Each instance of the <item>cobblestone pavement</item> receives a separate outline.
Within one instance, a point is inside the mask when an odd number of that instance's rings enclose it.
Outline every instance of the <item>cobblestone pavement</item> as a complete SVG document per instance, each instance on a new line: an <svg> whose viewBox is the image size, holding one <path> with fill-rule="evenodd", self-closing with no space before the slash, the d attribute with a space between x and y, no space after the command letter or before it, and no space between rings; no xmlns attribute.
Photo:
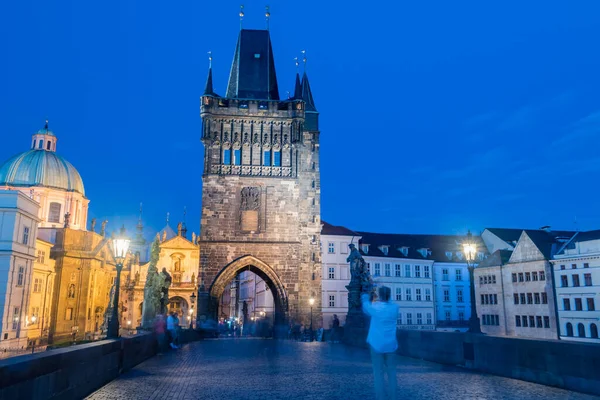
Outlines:
<svg viewBox="0 0 600 400"><path fill-rule="evenodd" d="M373 384L370 356L367 350L326 343L308 343L270 340L218 339L187 344L180 349L148 360L91 395L89 399L97 400L120 399L274 399L373 399ZM569 399L574 400L599 399L595 397L517 380L475 373L461 369L408 358L400 357L398 364L398 399L495 399Z"/></svg>

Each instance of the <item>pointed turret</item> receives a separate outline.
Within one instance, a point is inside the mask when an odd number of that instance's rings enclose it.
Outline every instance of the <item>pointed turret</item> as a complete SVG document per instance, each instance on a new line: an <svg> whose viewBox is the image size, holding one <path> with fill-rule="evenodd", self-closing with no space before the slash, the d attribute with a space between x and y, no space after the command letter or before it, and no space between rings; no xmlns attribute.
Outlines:
<svg viewBox="0 0 600 400"><path fill-rule="evenodd" d="M302 94L302 85L298 71L296 74L296 78L295 85L294 94L293 98L299 100L303 99Z"/></svg>
<svg viewBox="0 0 600 400"><path fill-rule="evenodd" d="M279 95L272 48L270 38L269 31L265 30L254 30L242 29L239 35L230 72L226 96L228 98L266 100L279 100Z"/></svg>
<svg viewBox="0 0 600 400"><path fill-rule="evenodd" d="M303 75L302 82L302 99L305 103L305 119L305 129L312 131L318 131L318 116L319 114L316 108L313 97L310 85L306 71L305 71Z"/></svg>
<svg viewBox="0 0 600 400"><path fill-rule="evenodd" d="M213 85L212 71L212 67L209 67L208 75L206 83L204 92L203 96L213 96L218 97L218 95L214 92Z"/></svg>

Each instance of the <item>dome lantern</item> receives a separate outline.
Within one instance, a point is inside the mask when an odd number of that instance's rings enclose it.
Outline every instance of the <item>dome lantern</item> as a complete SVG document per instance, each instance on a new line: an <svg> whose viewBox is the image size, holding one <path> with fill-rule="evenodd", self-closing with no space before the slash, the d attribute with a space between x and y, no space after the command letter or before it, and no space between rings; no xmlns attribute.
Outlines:
<svg viewBox="0 0 600 400"><path fill-rule="evenodd" d="M32 135L32 150L41 150L45 151L56 152L56 146L57 138L54 134L48 127L48 120L46 120L44 128L41 129Z"/></svg>

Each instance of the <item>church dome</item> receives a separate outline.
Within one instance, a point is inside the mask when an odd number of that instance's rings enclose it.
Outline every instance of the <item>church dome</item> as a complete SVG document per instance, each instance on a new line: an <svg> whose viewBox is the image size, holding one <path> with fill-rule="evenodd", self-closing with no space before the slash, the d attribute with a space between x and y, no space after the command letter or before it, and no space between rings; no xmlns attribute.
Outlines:
<svg viewBox="0 0 600 400"><path fill-rule="evenodd" d="M83 182L80 175L73 165L54 152L43 150L31 150L11 158L0 167L0 186L31 187L40 186L65 190L66 191L73 191L85 195Z"/></svg>

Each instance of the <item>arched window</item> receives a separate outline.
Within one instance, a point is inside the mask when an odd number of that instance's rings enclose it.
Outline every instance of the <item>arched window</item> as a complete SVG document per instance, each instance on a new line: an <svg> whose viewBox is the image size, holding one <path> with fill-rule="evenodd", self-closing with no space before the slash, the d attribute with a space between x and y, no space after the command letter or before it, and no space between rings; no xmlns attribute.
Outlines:
<svg viewBox="0 0 600 400"><path fill-rule="evenodd" d="M49 208L48 221L50 222L59 223L60 221L61 207L61 203L51 202Z"/></svg>
<svg viewBox="0 0 600 400"><path fill-rule="evenodd" d="M596 324L592 323L591 325L590 323L590 327L591 337L594 338L598 338L598 329Z"/></svg>
<svg viewBox="0 0 600 400"><path fill-rule="evenodd" d="M567 323L566 326L566 333L568 337L572 337L573 335L573 327L571 323Z"/></svg>
<svg viewBox="0 0 600 400"><path fill-rule="evenodd" d="M48 141L47 144L47 150L50 150L51 148L51 141Z"/></svg>
<svg viewBox="0 0 600 400"><path fill-rule="evenodd" d="M40 140L38 144L38 149L43 149L43 140Z"/></svg>
<svg viewBox="0 0 600 400"><path fill-rule="evenodd" d="M271 166L271 153L269 150L265 150L263 153L263 165L266 166Z"/></svg>
<svg viewBox="0 0 600 400"><path fill-rule="evenodd" d="M35 149L36 140L35 139L33 140L32 149Z"/></svg>
<svg viewBox="0 0 600 400"><path fill-rule="evenodd" d="M241 149L235 149L234 152L234 165L241 165Z"/></svg>
<svg viewBox="0 0 600 400"><path fill-rule="evenodd" d="M223 150L223 164L228 165L232 164L231 163L231 151L230 149L227 149Z"/></svg>
<svg viewBox="0 0 600 400"><path fill-rule="evenodd" d="M273 151L273 166L280 167L281 165L281 152L279 151Z"/></svg>
<svg viewBox="0 0 600 400"><path fill-rule="evenodd" d="M581 323L579 323L578 326L578 336L581 337L586 337L585 332L585 328L583 324Z"/></svg>

